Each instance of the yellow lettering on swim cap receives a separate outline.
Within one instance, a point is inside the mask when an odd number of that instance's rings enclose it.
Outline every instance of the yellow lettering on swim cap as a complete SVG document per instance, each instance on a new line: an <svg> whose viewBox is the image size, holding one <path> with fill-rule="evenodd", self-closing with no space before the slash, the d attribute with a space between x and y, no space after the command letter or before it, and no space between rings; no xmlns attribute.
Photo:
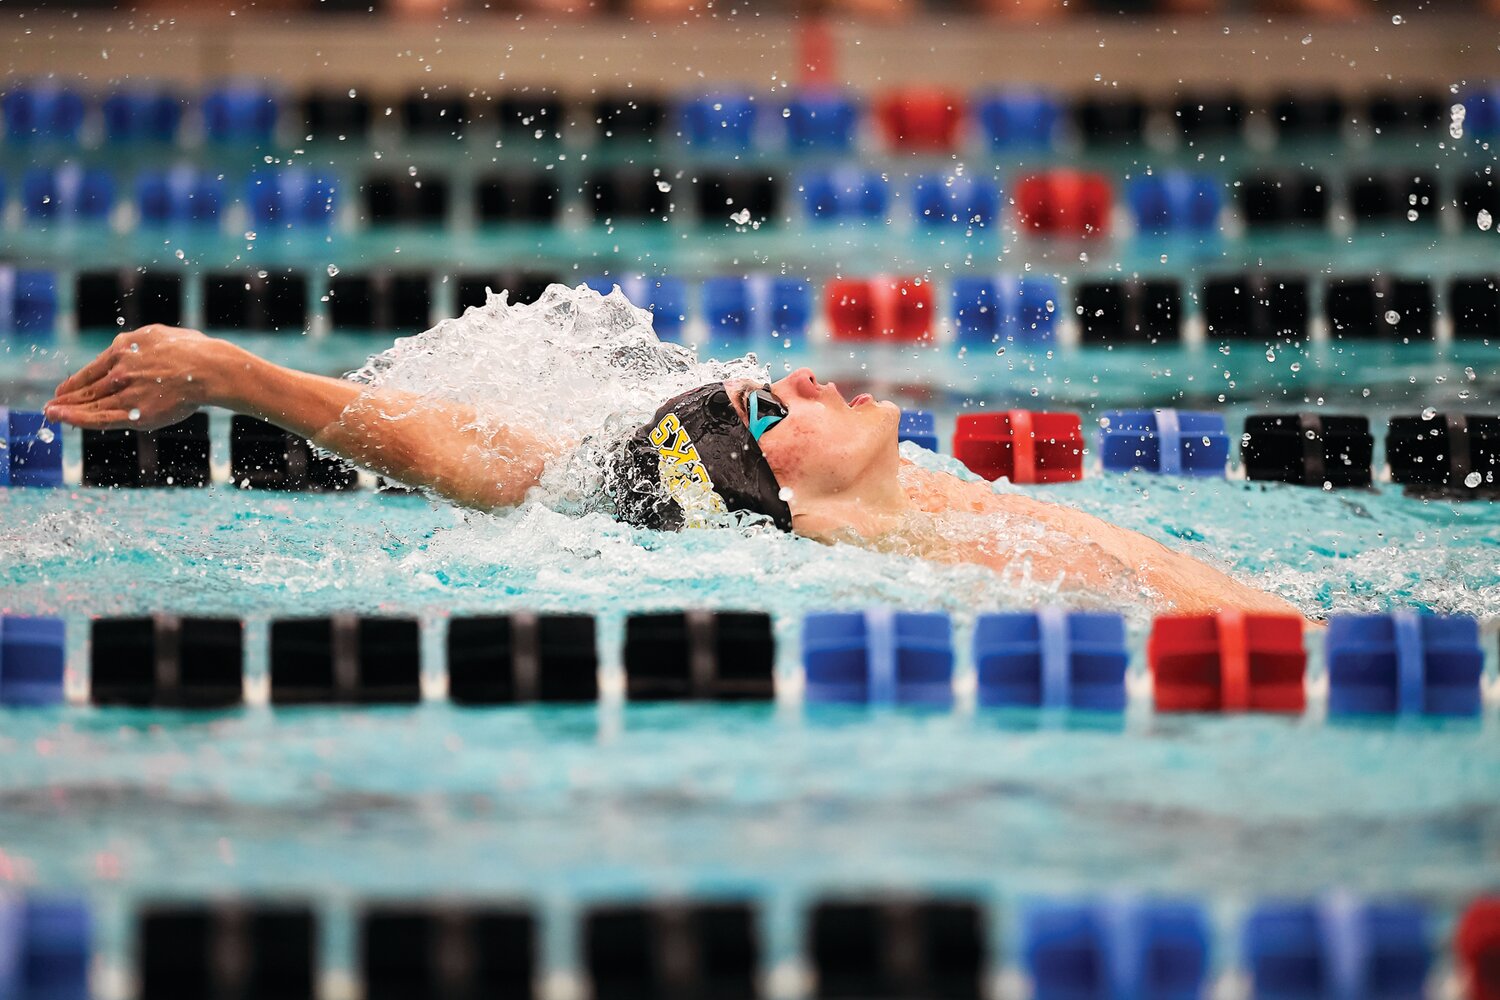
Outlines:
<svg viewBox="0 0 1500 1000"><path fill-rule="evenodd" d="M700 527L707 524L709 515L727 513L727 507L723 499L715 490L711 479L692 441L675 414L668 413L650 433L650 439L658 453L658 471L663 488L684 511L686 527Z"/></svg>

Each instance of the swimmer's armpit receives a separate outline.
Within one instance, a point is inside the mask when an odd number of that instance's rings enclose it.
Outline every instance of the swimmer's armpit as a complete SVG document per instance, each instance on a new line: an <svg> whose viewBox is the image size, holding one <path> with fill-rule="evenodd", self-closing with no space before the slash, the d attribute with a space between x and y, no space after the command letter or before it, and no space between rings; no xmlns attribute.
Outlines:
<svg viewBox="0 0 1500 1000"><path fill-rule="evenodd" d="M349 403L338 417L312 437L314 443L399 482L430 489L458 505L487 510L518 505L538 482L549 460L571 448L573 442L541 436L528 428L506 424L502 419L468 405L388 390L368 390Z"/></svg>

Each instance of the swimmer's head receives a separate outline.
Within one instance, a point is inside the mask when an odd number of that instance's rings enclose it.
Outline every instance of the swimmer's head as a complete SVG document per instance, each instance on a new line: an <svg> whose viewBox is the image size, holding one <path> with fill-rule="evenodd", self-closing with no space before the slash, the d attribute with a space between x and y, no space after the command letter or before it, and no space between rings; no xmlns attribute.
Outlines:
<svg viewBox="0 0 1500 1000"><path fill-rule="evenodd" d="M792 506L805 510L820 497L847 492L883 463L895 467L899 408L862 395L847 403L832 383L819 384L808 369L800 369L771 385L741 379L707 385L671 399L616 452L610 476L610 491L620 518L641 526L671 530L707 522L715 514L738 510L764 515L784 530L792 530Z"/></svg>

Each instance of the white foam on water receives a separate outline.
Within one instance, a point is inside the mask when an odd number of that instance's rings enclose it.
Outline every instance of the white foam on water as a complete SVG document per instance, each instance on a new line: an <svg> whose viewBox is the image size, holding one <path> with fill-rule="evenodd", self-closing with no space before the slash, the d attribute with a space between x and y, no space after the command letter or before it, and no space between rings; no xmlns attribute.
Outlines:
<svg viewBox="0 0 1500 1000"><path fill-rule="evenodd" d="M595 509L602 463L615 443L650 417L664 400L692 388L735 377L768 381L768 370L751 355L728 361L698 361L694 348L661 342L653 331L650 312L631 304L617 288L606 296L581 285L575 288L553 283L533 304L511 304L507 292L489 293L487 302L416 336L401 339L350 376L373 387L401 390L423 397L473 405L487 420L535 430L547 436L581 442L567 461L551 463L536 498L554 508L577 511Z"/></svg>

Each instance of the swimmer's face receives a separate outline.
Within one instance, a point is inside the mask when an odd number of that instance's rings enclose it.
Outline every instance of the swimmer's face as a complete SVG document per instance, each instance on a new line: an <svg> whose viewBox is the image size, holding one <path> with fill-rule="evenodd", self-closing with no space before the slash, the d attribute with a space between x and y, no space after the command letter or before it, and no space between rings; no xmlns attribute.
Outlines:
<svg viewBox="0 0 1500 1000"><path fill-rule="evenodd" d="M764 433L758 443L779 483L805 498L842 493L882 464L896 461L900 410L894 403L862 394L846 401L833 383L819 383L809 369L802 368L771 384L772 392L786 405L789 415ZM745 396L759 385L747 380L732 380L724 383L742 419L746 417Z"/></svg>

